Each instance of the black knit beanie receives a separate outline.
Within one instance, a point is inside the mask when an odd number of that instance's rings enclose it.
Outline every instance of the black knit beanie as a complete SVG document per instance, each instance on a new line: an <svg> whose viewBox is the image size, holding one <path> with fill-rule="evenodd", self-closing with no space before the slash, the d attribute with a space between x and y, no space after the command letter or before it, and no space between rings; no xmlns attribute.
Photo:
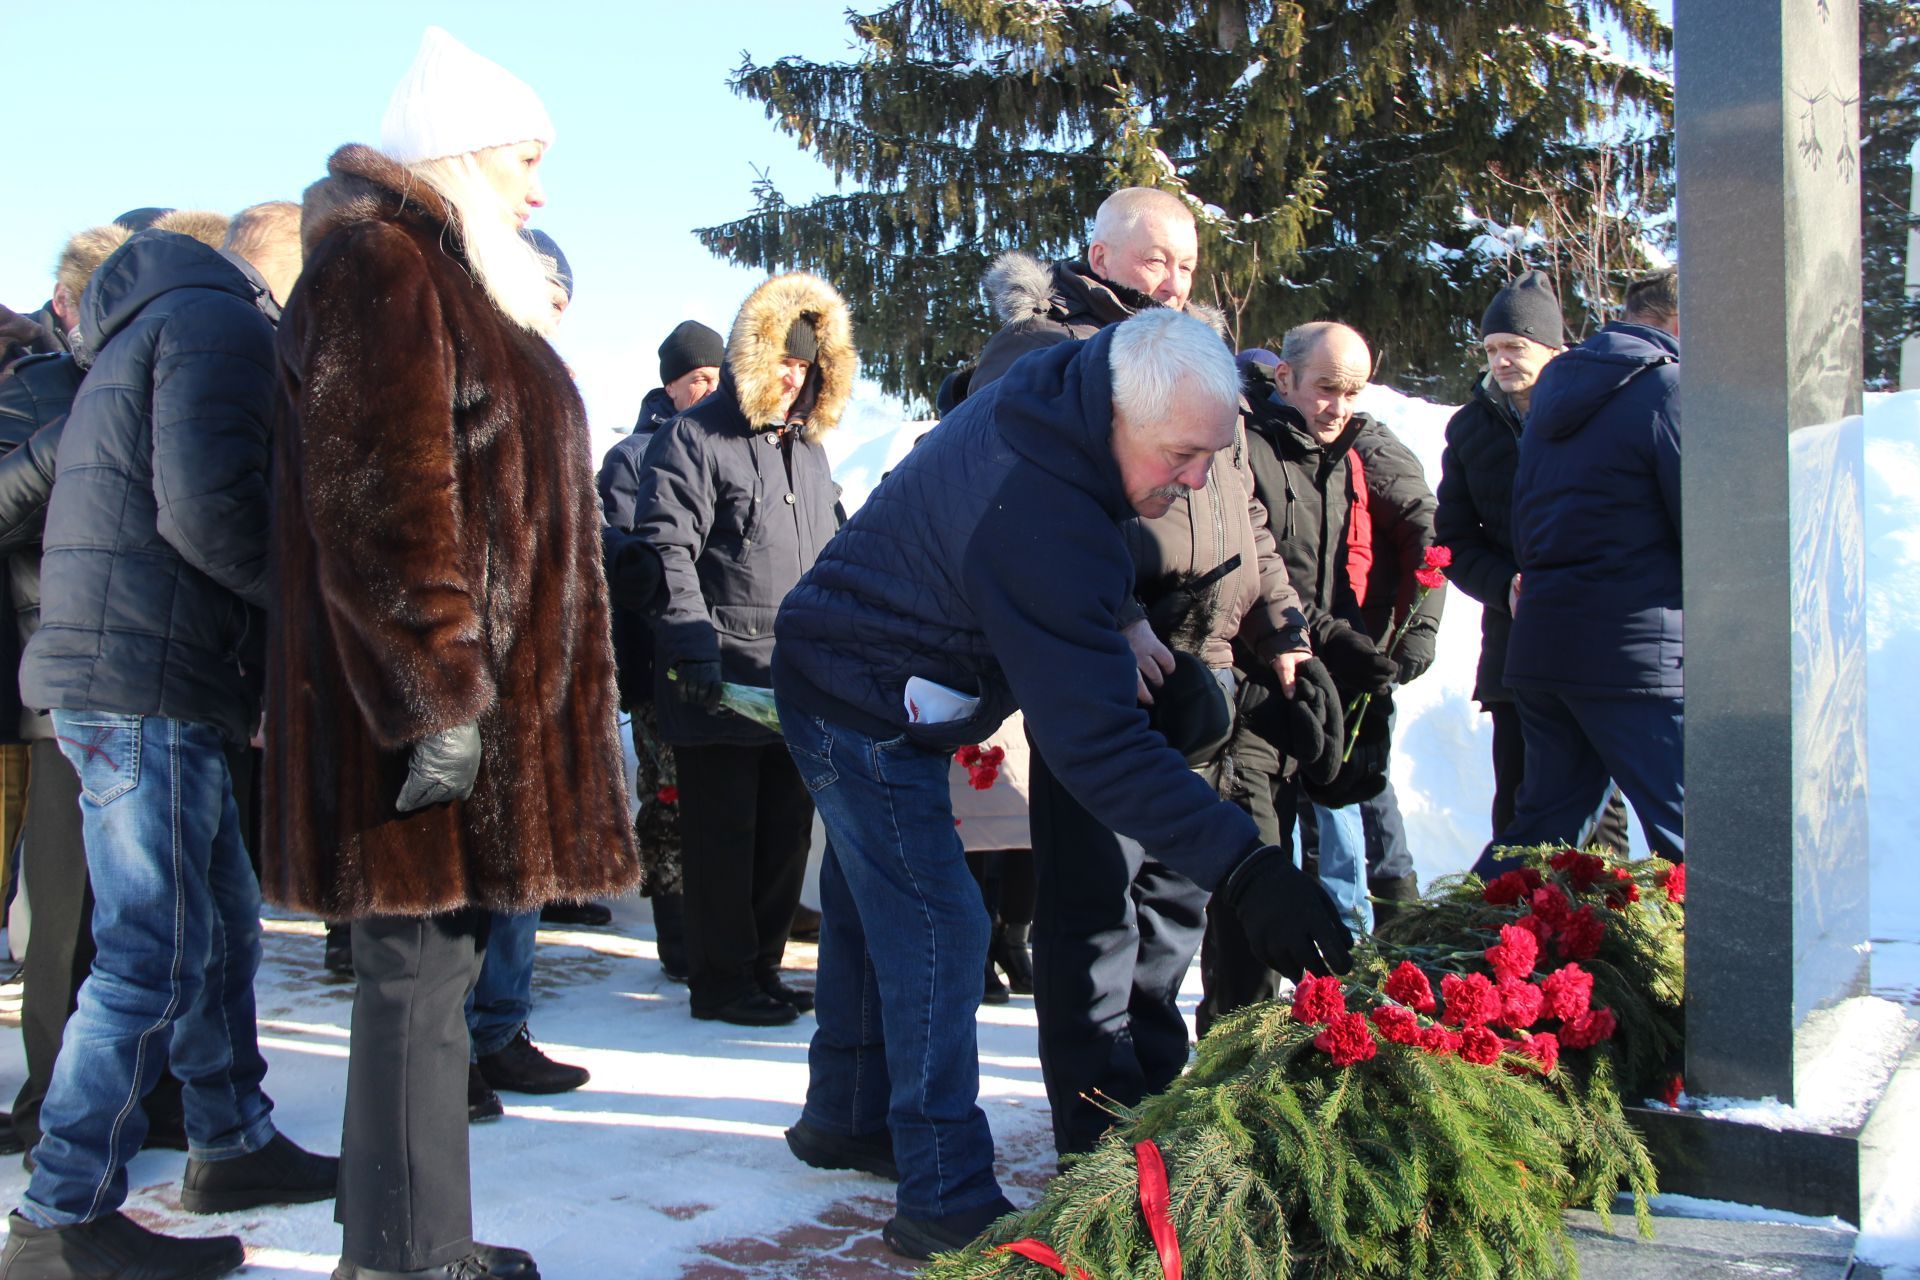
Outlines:
<svg viewBox="0 0 1920 1280"><path fill-rule="evenodd" d="M1552 348L1564 347L1562 310L1550 278L1544 272L1529 269L1499 292L1484 313L1480 326L1481 341L1494 332L1518 335Z"/></svg>
<svg viewBox="0 0 1920 1280"><path fill-rule="evenodd" d="M723 363L725 352L723 339L714 329L689 319L677 326L659 346L660 377L663 384L671 383L694 369L706 367L718 367Z"/></svg>
<svg viewBox="0 0 1920 1280"><path fill-rule="evenodd" d="M521 228L520 235L538 254L549 261L551 271L561 284L568 299L571 300L574 294L574 281L568 260L554 239L545 231L532 228Z"/></svg>
<svg viewBox="0 0 1920 1280"><path fill-rule="evenodd" d="M814 323L815 316L803 313L792 322L785 339L784 355L788 358L803 360L812 363L818 359L818 341Z"/></svg>

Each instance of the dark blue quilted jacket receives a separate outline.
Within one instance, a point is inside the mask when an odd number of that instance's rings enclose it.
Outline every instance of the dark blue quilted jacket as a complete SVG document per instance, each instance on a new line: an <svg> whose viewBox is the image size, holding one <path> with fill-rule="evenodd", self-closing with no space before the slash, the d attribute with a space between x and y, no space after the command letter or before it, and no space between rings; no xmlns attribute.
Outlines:
<svg viewBox="0 0 1920 1280"><path fill-rule="evenodd" d="M81 329L96 357L73 402L57 453L57 477L44 521L40 627L28 645L21 671L21 693L30 706L162 716L215 726L234 742L246 742L257 721L265 606L269 598L267 457L269 422L277 392L273 358L274 331L264 286L222 254L184 235L148 230L125 243L97 271L83 296Z"/></svg>
<svg viewBox="0 0 1920 1280"><path fill-rule="evenodd" d="M1509 686L1592 696L1683 696L1679 348L1676 340L1657 328L1616 322L1546 366L1533 391L1514 482L1513 537L1523 583L1509 641L1505 674Z"/></svg>
<svg viewBox="0 0 1920 1280"><path fill-rule="evenodd" d="M982 740L1018 706L1041 753L1076 798L1108 827L1139 840L1151 854L1210 888L1260 842L1251 819L1218 796L1152 728L1135 699L1136 667L1115 620L1133 588L1133 565L1119 525L1133 515L1111 452L1110 327L1089 340L1052 346L1020 359L1004 377L974 394L921 441L875 491L787 597L778 616L773 671L781 697L826 721L890 740L904 734L940 752ZM964 722L907 726L903 686L916 675L980 697L978 712Z"/></svg>

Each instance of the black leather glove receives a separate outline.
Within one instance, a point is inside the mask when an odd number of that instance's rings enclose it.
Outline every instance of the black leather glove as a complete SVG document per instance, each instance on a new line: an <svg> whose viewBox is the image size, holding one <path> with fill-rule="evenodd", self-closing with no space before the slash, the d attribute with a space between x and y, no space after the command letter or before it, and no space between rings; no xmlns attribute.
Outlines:
<svg viewBox="0 0 1920 1280"><path fill-rule="evenodd" d="M396 803L399 812L407 813L432 805L467 798L473 789L481 763L481 742L476 723L468 723L438 732L412 744L407 777Z"/></svg>
<svg viewBox="0 0 1920 1280"><path fill-rule="evenodd" d="M673 667L675 679L669 683L680 703L711 712L718 711L721 699L722 667L718 659L679 660Z"/></svg>
<svg viewBox="0 0 1920 1280"><path fill-rule="evenodd" d="M1348 698L1364 693L1385 694L1399 676L1399 669L1395 662L1381 654L1372 639L1342 620L1323 615L1313 626L1313 645L1315 653L1326 666L1338 688Z"/></svg>
<svg viewBox="0 0 1920 1280"><path fill-rule="evenodd" d="M643 538L603 524L602 531L604 565L610 600L617 608L645 615L659 614L668 602L662 563L657 551Z"/></svg>
<svg viewBox="0 0 1920 1280"><path fill-rule="evenodd" d="M1338 773L1344 741L1342 699L1324 665L1315 658L1295 667L1295 696L1288 700L1278 689L1278 678L1266 667L1249 679L1240 704L1247 728L1271 744L1282 757L1293 761L1299 775L1306 780L1329 783Z"/></svg>
<svg viewBox="0 0 1920 1280"><path fill-rule="evenodd" d="M1412 682L1427 671L1434 661L1437 632L1431 625L1416 620L1403 637L1393 656L1398 668L1398 683L1404 685Z"/></svg>
<svg viewBox="0 0 1920 1280"><path fill-rule="evenodd" d="M1286 851L1270 844L1256 851L1231 873L1222 888L1239 919L1251 951L1260 962L1292 981L1306 973L1324 976L1346 972L1351 966L1352 933L1342 920L1333 898L1317 879L1297 868Z"/></svg>
<svg viewBox="0 0 1920 1280"><path fill-rule="evenodd" d="M1375 694L1361 718L1352 755L1340 764L1336 774L1327 780L1307 776L1302 778L1302 789L1310 799L1328 808L1342 808L1377 796L1385 789L1390 763L1392 701L1390 695ZM1336 761L1344 749L1344 743L1334 754Z"/></svg>

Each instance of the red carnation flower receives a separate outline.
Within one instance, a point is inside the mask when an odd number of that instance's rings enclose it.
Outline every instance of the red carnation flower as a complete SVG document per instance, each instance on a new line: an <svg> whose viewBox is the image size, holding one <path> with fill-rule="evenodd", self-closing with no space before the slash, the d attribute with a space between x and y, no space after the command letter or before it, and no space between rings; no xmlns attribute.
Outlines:
<svg viewBox="0 0 1920 1280"><path fill-rule="evenodd" d="M1559 1034L1562 1045L1567 1048L1580 1049L1589 1049L1612 1037L1617 1028L1616 1018L1610 1009L1601 1008L1587 1012L1564 1024Z"/></svg>
<svg viewBox="0 0 1920 1280"><path fill-rule="evenodd" d="M1686 869L1684 864L1677 864L1656 877L1656 883L1663 887L1669 901L1676 903L1684 903L1686 887Z"/></svg>
<svg viewBox="0 0 1920 1280"><path fill-rule="evenodd" d="M1497 1022L1514 1029L1523 1030L1531 1027L1540 1019L1544 1001L1543 993L1538 986L1522 981L1502 981L1497 988L1503 1008Z"/></svg>
<svg viewBox="0 0 1920 1280"><path fill-rule="evenodd" d="M1589 959L1596 955L1605 931L1605 923L1591 907L1583 907L1565 921L1561 928L1559 944L1563 956L1569 960Z"/></svg>
<svg viewBox="0 0 1920 1280"><path fill-rule="evenodd" d="M1560 1047L1558 1038L1553 1033L1538 1033L1525 1040L1509 1042L1510 1050L1533 1060L1542 1075L1552 1074L1557 1065Z"/></svg>
<svg viewBox="0 0 1920 1280"><path fill-rule="evenodd" d="M1584 890L1590 888L1602 878L1606 871L1605 863L1602 858L1567 848L1550 856L1549 864L1553 869L1567 875L1577 889Z"/></svg>
<svg viewBox="0 0 1920 1280"><path fill-rule="evenodd" d="M1444 1021L1449 1024L1470 1027L1482 1026L1501 1017L1504 1004L1495 986L1485 975L1476 973L1464 976L1450 975L1443 976L1441 993L1445 1008Z"/></svg>
<svg viewBox="0 0 1920 1280"><path fill-rule="evenodd" d="M1512 905L1529 899L1533 891L1545 884L1540 872L1532 868L1521 868L1502 873L1486 886L1482 897L1490 905Z"/></svg>
<svg viewBox="0 0 1920 1280"><path fill-rule="evenodd" d="M956 750L954 758L964 767L970 768L979 761L981 754L981 748L977 745L962 745Z"/></svg>
<svg viewBox="0 0 1920 1280"><path fill-rule="evenodd" d="M1292 1009L1295 1019L1314 1024L1330 1023L1347 1012L1342 984L1338 978L1305 977L1297 985Z"/></svg>
<svg viewBox="0 0 1920 1280"><path fill-rule="evenodd" d="M1459 1053L1462 1046L1461 1034L1440 1026L1429 1026L1421 1029L1418 1046L1422 1051L1435 1056L1446 1056Z"/></svg>
<svg viewBox="0 0 1920 1280"><path fill-rule="evenodd" d="M998 767L1005 761L1005 749L999 746L993 746L980 752L979 759L982 764Z"/></svg>
<svg viewBox="0 0 1920 1280"><path fill-rule="evenodd" d="M1425 548L1424 559L1426 567L1437 569L1443 569L1449 567L1453 561L1451 549L1438 543Z"/></svg>
<svg viewBox="0 0 1920 1280"><path fill-rule="evenodd" d="M1567 964L1546 977L1542 985L1548 1015L1563 1021L1573 1021L1588 1012L1591 1002L1594 978L1577 964Z"/></svg>
<svg viewBox="0 0 1920 1280"><path fill-rule="evenodd" d="M1374 1058L1377 1052L1377 1045L1366 1018L1357 1013L1341 1013L1315 1038L1314 1045L1328 1054L1337 1066L1345 1067Z"/></svg>
<svg viewBox="0 0 1920 1280"><path fill-rule="evenodd" d="M672 805L677 803L679 796L677 786L671 785L663 785L656 791L656 800L663 805Z"/></svg>
<svg viewBox="0 0 1920 1280"><path fill-rule="evenodd" d="M1556 931L1552 925L1538 916L1530 914L1522 917L1515 922L1515 926L1534 934L1539 947L1543 948L1556 937Z"/></svg>
<svg viewBox="0 0 1920 1280"><path fill-rule="evenodd" d="M1446 578L1443 572L1436 568L1421 568L1414 571L1414 578L1419 585L1428 590L1438 590L1446 584Z"/></svg>
<svg viewBox="0 0 1920 1280"><path fill-rule="evenodd" d="M1397 1005L1382 1005L1371 1012L1372 1020L1384 1038L1391 1043L1403 1045L1417 1046L1421 1043L1422 1033L1418 1017L1411 1009Z"/></svg>
<svg viewBox="0 0 1920 1280"><path fill-rule="evenodd" d="M1677 1107L1684 1092L1684 1083L1682 1075L1676 1074L1669 1081L1662 1092L1662 1100L1668 1107Z"/></svg>
<svg viewBox="0 0 1920 1280"><path fill-rule="evenodd" d="M1615 910L1624 910L1627 905L1641 900L1641 893L1637 883L1633 882L1629 873L1625 873L1623 868L1621 876L1624 882L1621 886L1609 891L1606 897L1607 905Z"/></svg>
<svg viewBox="0 0 1920 1280"><path fill-rule="evenodd" d="M1557 886L1548 885L1534 890L1529 900L1533 914L1557 929L1565 922L1571 912L1571 903L1565 892Z"/></svg>
<svg viewBox="0 0 1920 1280"><path fill-rule="evenodd" d="M1390 975L1385 984L1384 991L1389 998L1411 1009L1424 1013L1432 1013L1438 1007L1427 975L1410 961L1402 961Z"/></svg>
<svg viewBox="0 0 1920 1280"><path fill-rule="evenodd" d="M1501 942L1486 949L1485 958L1500 982L1523 980L1533 972L1539 956L1539 939L1531 930L1514 925L1507 925L1500 928Z"/></svg>
<svg viewBox="0 0 1920 1280"><path fill-rule="evenodd" d="M1467 1027L1460 1033L1461 1043L1459 1054L1466 1061L1481 1065L1492 1065L1498 1062L1505 1043L1501 1037L1481 1026Z"/></svg>

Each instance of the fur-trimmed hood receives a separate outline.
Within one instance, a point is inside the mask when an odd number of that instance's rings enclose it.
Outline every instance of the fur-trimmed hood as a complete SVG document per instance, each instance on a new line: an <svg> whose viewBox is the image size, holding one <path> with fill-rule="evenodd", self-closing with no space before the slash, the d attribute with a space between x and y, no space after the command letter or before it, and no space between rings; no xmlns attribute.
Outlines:
<svg viewBox="0 0 1920 1280"><path fill-rule="evenodd" d="M1084 261L1044 263L1029 254L1013 250L996 259L982 282L997 318L1004 324L1045 316L1069 322L1091 318L1101 325L1114 323L1140 311L1163 305L1141 292L1096 276ZM1190 299L1185 312L1207 324L1224 338L1229 333L1224 311Z"/></svg>
<svg viewBox="0 0 1920 1280"><path fill-rule="evenodd" d="M359 221L396 220L405 212L427 223L449 228L455 218L442 196L383 153L362 144L345 144L328 159L329 177L311 184L303 194L301 232L303 255L311 257L320 243L335 230ZM457 240L447 240L449 250L457 253Z"/></svg>
<svg viewBox="0 0 1920 1280"><path fill-rule="evenodd" d="M778 418L783 394L778 380L788 332L795 319L811 317L818 342L818 354L796 407L805 407L805 439L816 442L837 424L851 397L858 364L849 309L839 294L827 282L809 273L796 272L770 278L755 289L736 315L727 343L726 361L737 402L750 427L762 427Z"/></svg>

